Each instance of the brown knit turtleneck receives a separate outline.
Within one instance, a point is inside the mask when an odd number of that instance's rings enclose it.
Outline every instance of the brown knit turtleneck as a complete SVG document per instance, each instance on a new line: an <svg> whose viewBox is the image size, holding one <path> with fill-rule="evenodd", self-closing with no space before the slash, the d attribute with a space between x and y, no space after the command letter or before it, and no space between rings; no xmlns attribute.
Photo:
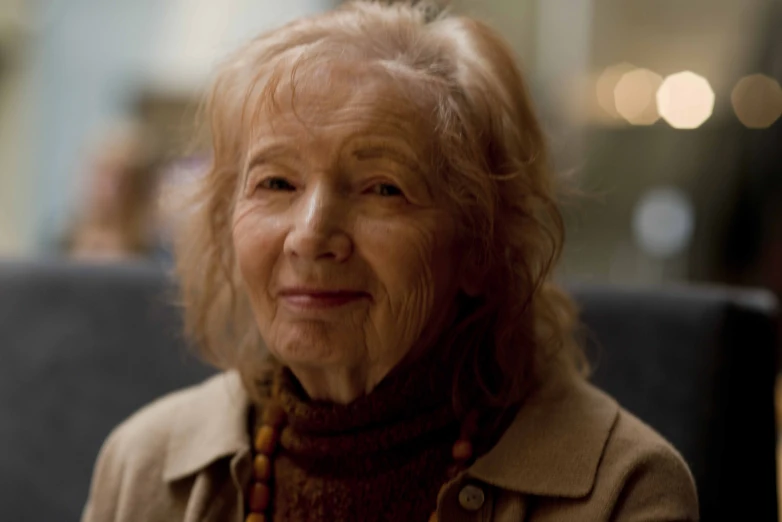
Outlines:
<svg viewBox="0 0 782 522"><path fill-rule="evenodd" d="M277 377L280 383L279 401L288 416L288 424L281 434L279 448L274 464L274 521L357 521L366 522L386 520L426 521L436 506L437 495L447 476L447 469L452 463L451 450L459 432L459 424L453 412L451 400L451 373L435 366L417 363L402 371L394 371L370 393L347 405L310 401L289 369L279 369Z"/></svg>

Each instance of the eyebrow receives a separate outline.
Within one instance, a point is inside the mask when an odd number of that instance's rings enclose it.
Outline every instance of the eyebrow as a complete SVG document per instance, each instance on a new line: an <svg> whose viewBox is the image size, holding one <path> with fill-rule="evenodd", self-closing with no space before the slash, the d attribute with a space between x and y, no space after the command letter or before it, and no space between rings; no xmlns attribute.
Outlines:
<svg viewBox="0 0 782 522"><path fill-rule="evenodd" d="M279 143L273 143L268 145L259 147L251 153L250 159L246 168L246 173L258 166L263 165L285 156L296 156L298 155L296 151L287 145Z"/></svg>
<svg viewBox="0 0 782 522"><path fill-rule="evenodd" d="M407 153L400 148L389 144L372 144L359 146L352 151L352 155L355 159L360 161L387 158L389 158L416 172L421 172L420 165L413 155Z"/></svg>

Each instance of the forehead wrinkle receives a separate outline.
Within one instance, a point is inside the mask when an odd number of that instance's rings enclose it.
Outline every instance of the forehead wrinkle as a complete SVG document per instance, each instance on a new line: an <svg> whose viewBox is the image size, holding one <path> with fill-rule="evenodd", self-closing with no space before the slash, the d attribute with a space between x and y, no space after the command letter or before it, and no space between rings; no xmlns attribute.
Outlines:
<svg viewBox="0 0 782 522"><path fill-rule="evenodd" d="M351 69L329 66L315 67L320 73L329 72L345 90L324 88L307 79L308 73L301 70L295 79L297 84L294 98L291 81L295 78L284 78L276 86L278 104L260 103L266 106L263 112L267 117L257 123L255 136L266 134L285 136L289 147L301 157L302 139L328 142L330 133L341 126L347 131L337 144L332 141L329 162L335 166L345 160L345 149L355 144L356 138L375 138L366 148L384 152L420 175L431 194L430 179L424 174L434 129L424 117L423 106L412 93L405 90L405 82L389 82L385 71L369 71L369 75L360 73L348 77L342 76ZM249 160L257 154L257 148L249 155Z"/></svg>

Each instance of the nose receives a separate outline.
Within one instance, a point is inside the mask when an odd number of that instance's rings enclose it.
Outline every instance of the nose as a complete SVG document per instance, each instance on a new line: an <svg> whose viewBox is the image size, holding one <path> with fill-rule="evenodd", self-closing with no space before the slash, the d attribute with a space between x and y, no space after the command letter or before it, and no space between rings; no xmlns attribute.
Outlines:
<svg viewBox="0 0 782 522"><path fill-rule="evenodd" d="M353 248L352 240L344 229L344 218L347 204L334 189L324 184L318 184L303 192L291 208L292 223L285 241L285 253L293 257L311 261L320 260L328 260L339 262L347 260L351 255Z"/></svg>

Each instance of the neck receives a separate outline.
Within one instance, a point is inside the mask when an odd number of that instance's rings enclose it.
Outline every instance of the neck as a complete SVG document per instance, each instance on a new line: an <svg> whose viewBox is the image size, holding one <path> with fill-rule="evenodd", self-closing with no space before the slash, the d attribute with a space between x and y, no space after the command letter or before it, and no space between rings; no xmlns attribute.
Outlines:
<svg viewBox="0 0 782 522"><path fill-rule="evenodd" d="M318 401L326 401L338 404L349 404L359 397L370 392L385 375L371 376L372 372L365 368L331 368L291 365L290 370L295 376L310 399Z"/></svg>
<svg viewBox="0 0 782 522"><path fill-rule="evenodd" d="M345 405L354 401L358 398L367 395L392 372L400 372L419 362L426 353L436 356L436 350L425 350L418 347L411 350L399 361L376 362L372 364L359 365L350 367L342 366L313 366L290 364L289 368L298 381L304 391L311 400L324 401Z"/></svg>

